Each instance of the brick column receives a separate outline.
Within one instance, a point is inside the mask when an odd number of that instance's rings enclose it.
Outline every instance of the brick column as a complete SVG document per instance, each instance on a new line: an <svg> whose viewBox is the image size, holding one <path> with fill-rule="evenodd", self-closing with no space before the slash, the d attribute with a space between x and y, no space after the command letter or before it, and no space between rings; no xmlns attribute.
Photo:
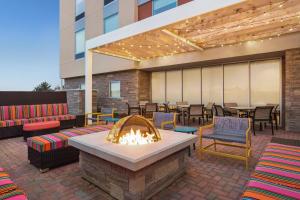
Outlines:
<svg viewBox="0 0 300 200"><path fill-rule="evenodd" d="M299 49L295 49L287 50L286 52L285 61L286 59L285 66L286 69L285 78L285 127L287 131L291 131L300 132L300 47Z"/></svg>

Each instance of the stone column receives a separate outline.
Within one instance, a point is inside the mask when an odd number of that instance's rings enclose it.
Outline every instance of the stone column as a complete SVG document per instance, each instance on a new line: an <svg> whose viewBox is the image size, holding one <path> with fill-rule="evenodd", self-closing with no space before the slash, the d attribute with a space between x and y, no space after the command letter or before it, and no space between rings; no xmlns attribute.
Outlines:
<svg viewBox="0 0 300 200"><path fill-rule="evenodd" d="M292 49L286 51L285 61L286 59L285 66L285 120L285 127L287 131L291 131L300 132L300 77L300 48L296 49Z"/></svg>

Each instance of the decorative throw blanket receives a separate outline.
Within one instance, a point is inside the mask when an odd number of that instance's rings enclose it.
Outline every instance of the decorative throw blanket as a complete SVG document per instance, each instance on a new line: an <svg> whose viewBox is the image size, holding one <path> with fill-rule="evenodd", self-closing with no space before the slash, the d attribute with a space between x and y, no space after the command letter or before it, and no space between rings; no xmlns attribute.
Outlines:
<svg viewBox="0 0 300 200"><path fill-rule="evenodd" d="M274 143L267 144L267 146L265 151L259 161L256 167L254 172L251 177L246 189L242 197L243 200L250 200L254 199L269 200L283 199L287 200L291 199L300 199L300 147L296 146L287 145Z"/></svg>

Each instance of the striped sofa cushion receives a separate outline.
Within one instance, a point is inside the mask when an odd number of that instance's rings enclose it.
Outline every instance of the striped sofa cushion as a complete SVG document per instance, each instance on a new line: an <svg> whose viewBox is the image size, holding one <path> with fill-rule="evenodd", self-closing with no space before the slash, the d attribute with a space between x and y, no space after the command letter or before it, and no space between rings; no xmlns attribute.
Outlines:
<svg viewBox="0 0 300 200"><path fill-rule="evenodd" d="M9 107L7 106L0 106L0 119L1 121L8 120L9 120Z"/></svg>
<svg viewBox="0 0 300 200"><path fill-rule="evenodd" d="M2 168L2 171L0 171L0 195L1 195L8 192L15 190L17 187L10 178L8 174L9 173L6 173Z"/></svg>
<svg viewBox="0 0 300 200"><path fill-rule="evenodd" d="M270 143L263 154L258 163L253 174L251 176L250 180L244 193L242 197L244 200L255 199L300 199L300 147L293 146L273 143Z"/></svg>
<svg viewBox="0 0 300 200"><path fill-rule="evenodd" d="M28 137L27 144L28 146L34 149L39 152L45 152L61 148L67 147L68 145L68 138L76 136L82 135L99 132L109 130L113 127L110 125L102 125L100 126L94 126L81 128L69 129L60 131L62 132L57 133L40 136L29 138Z"/></svg>
<svg viewBox="0 0 300 200"><path fill-rule="evenodd" d="M29 117L31 118L42 117L42 105L29 105Z"/></svg>
<svg viewBox="0 0 300 200"><path fill-rule="evenodd" d="M0 199L3 200L27 200L27 198L23 191L21 190L18 189L11 191L7 193L5 193L1 195L0 194Z"/></svg>

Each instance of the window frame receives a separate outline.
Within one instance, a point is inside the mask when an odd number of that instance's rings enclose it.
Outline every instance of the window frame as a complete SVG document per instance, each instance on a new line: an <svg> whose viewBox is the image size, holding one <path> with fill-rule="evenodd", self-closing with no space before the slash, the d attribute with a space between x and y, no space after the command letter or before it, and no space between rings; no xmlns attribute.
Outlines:
<svg viewBox="0 0 300 200"><path fill-rule="evenodd" d="M74 37L75 41L75 46L74 50L75 60L81 59L85 57L85 50L81 51L83 52L77 52L79 53L76 52L77 46L76 34L79 32L84 31L84 43L86 42L85 39L85 28L83 28L75 32L75 39Z"/></svg>
<svg viewBox="0 0 300 200"><path fill-rule="evenodd" d="M84 8L82 12L80 13L76 13L78 4L77 5L77 0L75 0L75 21L77 21L85 17L85 2L86 4L85 0L83 0Z"/></svg>
<svg viewBox="0 0 300 200"><path fill-rule="evenodd" d="M119 12L106 17L105 19L104 17L103 24L103 30L104 34L107 33L111 32L118 29L119 27L120 22L119 21L119 13ZM109 31L106 30L105 21L106 20L109 18L114 17L112 16L117 16L118 21L118 25L117 28L114 29Z"/></svg>
<svg viewBox="0 0 300 200"><path fill-rule="evenodd" d="M155 6L155 2L160 0L152 0L152 16L159 14L171 9L178 7L179 3L178 1L180 0L175 0L176 2L176 6L172 8L165 10L161 12L155 13L155 8L154 10Z"/></svg>
<svg viewBox="0 0 300 200"><path fill-rule="evenodd" d="M113 99L121 99L121 85L121 81L120 81L113 80L109 82L109 97ZM117 97L112 96L112 84L115 84L113 83L118 83L119 85L119 93L120 95Z"/></svg>

